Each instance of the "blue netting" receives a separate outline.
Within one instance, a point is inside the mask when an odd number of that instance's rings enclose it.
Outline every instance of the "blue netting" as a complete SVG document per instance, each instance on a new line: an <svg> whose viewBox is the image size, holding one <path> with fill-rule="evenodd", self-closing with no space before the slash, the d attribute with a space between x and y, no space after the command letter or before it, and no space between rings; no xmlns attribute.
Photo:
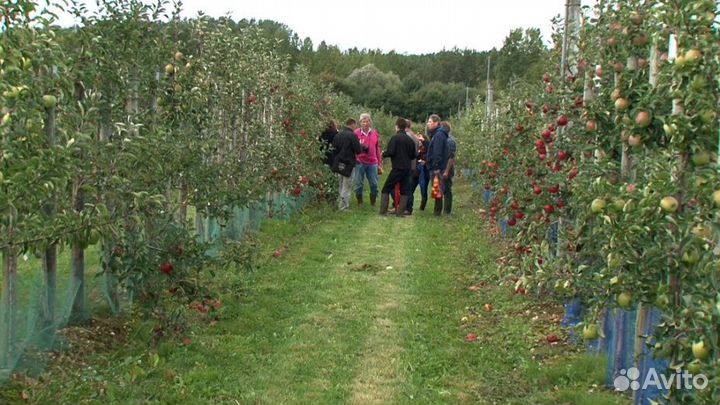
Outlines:
<svg viewBox="0 0 720 405"><path fill-rule="evenodd" d="M508 227L507 220L504 219L499 221L501 231L501 235L504 237L506 237L508 233Z"/></svg>
<svg viewBox="0 0 720 405"><path fill-rule="evenodd" d="M565 304L564 305L564 315L560 325L567 328L570 338L571 344L578 344L583 341L582 337L577 336L576 330L576 326L584 320L585 313L585 309L580 299L576 298Z"/></svg>
<svg viewBox="0 0 720 405"><path fill-rule="evenodd" d="M635 365L635 361L634 357L635 351L636 322L637 310L630 311L617 308L609 311L606 320L606 325L610 327L606 330L608 365L606 376L606 385L612 388L615 377L619 376L622 370L627 370Z"/></svg>
<svg viewBox="0 0 720 405"><path fill-rule="evenodd" d="M484 197L484 201L486 205L489 204L492 198L492 191L486 190L483 195Z"/></svg>
<svg viewBox="0 0 720 405"><path fill-rule="evenodd" d="M658 375L663 375L666 371L669 364L667 360L654 358L651 349L646 345L642 345L642 351L638 356L638 364L637 366L640 371L640 376L639 381L645 381L650 369L654 369ZM638 405L650 405L652 401L656 401L665 394L668 390L662 390L651 384L645 389L641 389L635 392L634 403ZM662 313L655 308L650 308L646 317L639 326L638 336L653 336L654 328L662 321Z"/></svg>

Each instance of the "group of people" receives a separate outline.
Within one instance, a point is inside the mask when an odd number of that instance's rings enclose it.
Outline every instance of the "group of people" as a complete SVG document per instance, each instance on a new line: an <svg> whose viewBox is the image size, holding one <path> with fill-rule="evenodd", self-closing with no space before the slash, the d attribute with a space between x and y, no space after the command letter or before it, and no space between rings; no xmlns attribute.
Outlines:
<svg viewBox="0 0 720 405"><path fill-rule="evenodd" d="M435 184L433 195L434 203L434 214L438 216L452 213L452 181L454 176L456 144L451 134L450 124L442 120L435 113L428 118L426 134L416 133L412 130L412 121L400 117L395 124L395 134L391 137L383 152L379 133L373 127L371 115L362 113L358 122L351 118L346 121L344 127L339 132L334 121L329 122L325 130L319 137L326 147L325 163L339 176L339 210L344 211L349 209L353 188L359 206L364 202L364 186L366 178L370 188L369 201L372 206L376 205L378 194L380 194L380 215L388 215L391 196L393 198L396 215L412 215L414 210L414 193L419 185L421 193L420 211L424 211L428 201L428 186ZM382 188L379 190L379 177L383 172L383 159L391 159L392 168Z"/></svg>

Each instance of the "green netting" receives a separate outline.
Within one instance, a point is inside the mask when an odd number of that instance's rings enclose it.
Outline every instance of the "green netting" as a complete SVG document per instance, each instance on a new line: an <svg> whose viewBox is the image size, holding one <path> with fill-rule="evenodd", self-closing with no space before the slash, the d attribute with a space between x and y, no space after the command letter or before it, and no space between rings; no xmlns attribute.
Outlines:
<svg viewBox="0 0 720 405"><path fill-rule="evenodd" d="M18 258L18 267L14 285L17 299L13 308L6 299L9 283L5 283L4 274L0 274L0 278L3 282L2 301L0 305L0 318L3 330L0 334L0 382L6 380L14 370L33 374L42 370L49 358L40 354L59 346L57 330L67 326L73 315L73 306L76 297L81 291L90 292L92 296L87 301L93 306L102 303L103 282L101 277L94 277L99 271L99 260L89 261L86 269L85 290L81 289L81 285L72 275L70 263L70 251L59 252L58 270L56 276L57 282L53 298L49 297L42 261L38 258L23 256ZM90 247L90 256L97 258L96 248ZM79 320L84 319L86 314L74 315Z"/></svg>
<svg viewBox="0 0 720 405"><path fill-rule="evenodd" d="M4 382L16 371L36 375L44 369L50 357L42 353L63 347L62 334L57 334L58 330L66 327L73 321L81 322L88 319L89 315L128 313L133 301L132 291L120 287L117 278L110 274L101 272L101 264L103 255L112 255L110 250L103 252L97 244L86 249L84 258L85 268L84 287L72 272L71 254L70 250L58 251L57 282L53 300L49 300L43 268L42 259L35 257L18 257L18 268L14 283L17 301L14 306L9 304L7 287L11 285L3 279L5 273L0 271L0 281L3 285L0 301L0 383ZM222 221L212 218L195 218L197 236L203 241L211 242L209 254L219 255L226 241L241 241L248 233L258 231L264 219L268 217L286 219L304 207L316 196L317 191L307 190L297 197L279 193L268 194L262 199L245 207L232 208L229 220ZM72 311L78 293L85 296L84 311Z"/></svg>

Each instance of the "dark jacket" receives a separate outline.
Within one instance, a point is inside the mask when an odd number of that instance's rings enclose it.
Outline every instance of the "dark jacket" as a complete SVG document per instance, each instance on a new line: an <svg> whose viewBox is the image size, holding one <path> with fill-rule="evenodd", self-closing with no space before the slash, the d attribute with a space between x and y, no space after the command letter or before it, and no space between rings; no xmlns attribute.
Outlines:
<svg viewBox="0 0 720 405"><path fill-rule="evenodd" d="M432 137L428 149L427 153L428 163L428 167L430 171L439 170L443 170L447 167L448 159L448 132L446 128L439 127L430 133Z"/></svg>
<svg viewBox="0 0 720 405"><path fill-rule="evenodd" d="M335 135L332 142L333 150L333 154L331 160L331 165L336 161L343 163L347 166L354 167L356 164L356 155L362 152L363 150L356 135L350 127L344 127L339 133Z"/></svg>
<svg viewBox="0 0 720 405"><path fill-rule="evenodd" d="M335 130L326 129L320 136L319 139L321 143L321 147L324 152L323 164L332 165L333 147L332 149L333 139L338 132Z"/></svg>
<svg viewBox="0 0 720 405"><path fill-rule="evenodd" d="M385 158L390 157L391 159L393 169L404 170L410 170L412 160L417 158L417 151L415 142L403 131L401 131L392 136L382 157Z"/></svg>
<svg viewBox="0 0 720 405"><path fill-rule="evenodd" d="M448 164L449 166L449 160L451 159L455 159L456 155L457 147L455 139L452 135L449 135L448 138L446 156L447 156ZM454 177L454 165L453 167L450 171L449 175Z"/></svg>

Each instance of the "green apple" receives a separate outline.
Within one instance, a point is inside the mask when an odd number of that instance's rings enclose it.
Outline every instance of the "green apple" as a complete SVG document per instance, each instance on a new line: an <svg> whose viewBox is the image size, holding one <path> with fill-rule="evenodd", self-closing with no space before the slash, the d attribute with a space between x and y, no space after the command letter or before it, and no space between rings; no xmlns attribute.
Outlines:
<svg viewBox="0 0 720 405"><path fill-rule="evenodd" d="M683 253L682 260L684 263L692 265L692 264L696 264L700 259L700 254L697 249L694 248L690 248Z"/></svg>
<svg viewBox="0 0 720 405"><path fill-rule="evenodd" d="M627 202L623 199L621 198L617 198L613 200L612 206L614 210L618 211L622 211L626 203Z"/></svg>
<svg viewBox="0 0 720 405"><path fill-rule="evenodd" d="M692 344L692 352L695 358L701 361L707 360L709 358L710 354L709 348L705 345L704 341L700 341Z"/></svg>
<svg viewBox="0 0 720 405"><path fill-rule="evenodd" d="M603 199L598 198L598 199L593 200L591 204L591 212L596 214L602 212L604 209L606 205L606 201Z"/></svg>
<svg viewBox="0 0 720 405"><path fill-rule="evenodd" d="M617 298L617 302L620 307L625 309L629 309L631 307L632 303L632 296L631 294L627 292L622 292L624 293L619 294Z"/></svg>
<svg viewBox="0 0 720 405"><path fill-rule="evenodd" d="M661 200L660 205L663 210L667 212L673 212L677 211L679 204L678 200L674 197L672 196L669 196L665 197Z"/></svg>
<svg viewBox="0 0 720 405"><path fill-rule="evenodd" d="M42 98L42 103L45 108L48 109L55 107L57 100L55 96L51 95L44 95Z"/></svg>
<svg viewBox="0 0 720 405"><path fill-rule="evenodd" d="M586 325L583 329L583 338L586 340L594 340L598 338L599 337L598 326L595 324L589 324L591 325Z"/></svg>
<svg viewBox="0 0 720 405"><path fill-rule="evenodd" d="M712 235L712 229L704 224L698 224L691 229L691 233L700 238L710 238Z"/></svg>
<svg viewBox="0 0 720 405"><path fill-rule="evenodd" d="M697 166L704 166L710 163L710 161L711 157L709 152L702 150L693 154L691 159L693 163Z"/></svg>
<svg viewBox="0 0 720 405"><path fill-rule="evenodd" d="M696 375L701 373L702 369L702 364L700 361L696 360L691 362L687 365L687 371L692 375Z"/></svg>
<svg viewBox="0 0 720 405"><path fill-rule="evenodd" d="M673 125L666 123L663 126L664 131L666 135L670 136L673 134L674 134L676 127Z"/></svg>
<svg viewBox="0 0 720 405"><path fill-rule="evenodd" d="M720 206L720 190L713 191L712 198L715 205L716 206Z"/></svg>
<svg viewBox="0 0 720 405"><path fill-rule="evenodd" d="M663 309L667 307L669 305L670 301L669 297L665 294L661 294L656 297L655 303L657 307Z"/></svg>

